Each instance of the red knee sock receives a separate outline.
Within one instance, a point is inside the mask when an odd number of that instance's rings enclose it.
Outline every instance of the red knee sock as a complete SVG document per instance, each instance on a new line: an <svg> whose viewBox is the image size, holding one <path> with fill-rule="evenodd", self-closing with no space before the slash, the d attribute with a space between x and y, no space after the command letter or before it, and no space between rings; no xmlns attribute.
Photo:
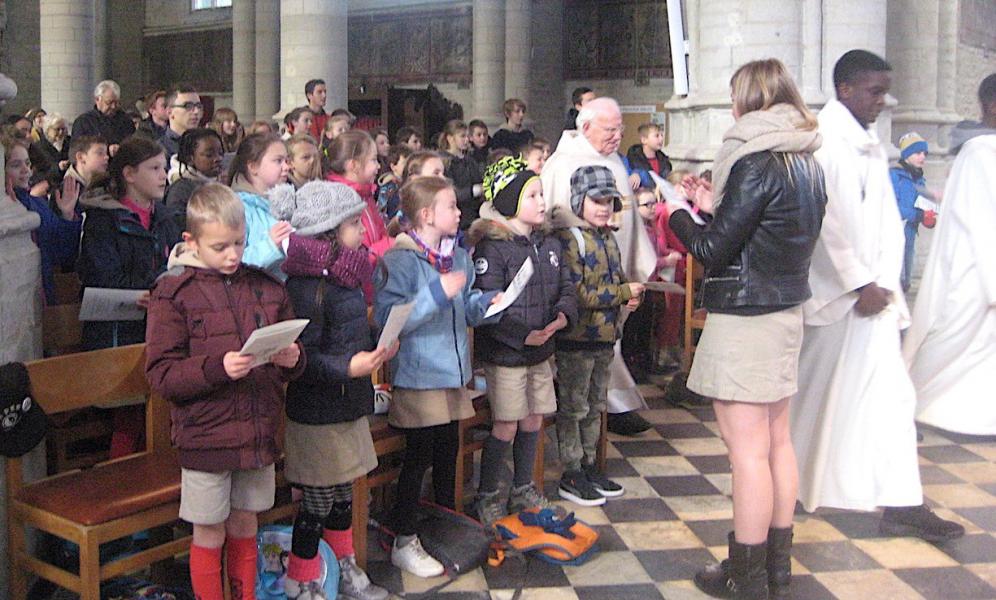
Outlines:
<svg viewBox="0 0 996 600"><path fill-rule="evenodd" d="M206 548L191 544L190 555L190 574L194 595L197 600L223 600L222 582L221 578L222 568L222 548Z"/></svg>
<svg viewBox="0 0 996 600"><path fill-rule="evenodd" d="M255 600L255 588L257 565L257 550L255 537L248 538L228 538L226 545L226 552L229 582L232 600Z"/></svg>
<svg viewBox="0 0 996 600"><path fill-rule="evenodd" d="M292 579L299 582L304 582L316 580L321 576L321 557L318 555L310 559L302 558L292 553L290 553L287 571L287 576Z"/></svg>
<svg viewBox="0 0 996 600"><path fill-rule="evenodd" d="M330 546L337 559L341 559L355 554L353 542L353 532L352 527L345 530L335 530L325 529L323 532L323 538Z"/></svg>

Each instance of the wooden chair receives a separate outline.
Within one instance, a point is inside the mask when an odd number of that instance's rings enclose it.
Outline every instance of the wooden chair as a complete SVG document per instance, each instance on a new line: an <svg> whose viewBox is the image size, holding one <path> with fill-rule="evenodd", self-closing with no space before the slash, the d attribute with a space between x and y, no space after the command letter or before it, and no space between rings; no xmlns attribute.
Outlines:
<svg viewBox="0 0 996 600"><path fill-rule="evenodd" d="M690 252L686 257L684 311L684 344L682 362L682 368L687 373L690 368L696 344L697 337L696 333L704 328L706 317L706 311L703 307L696 309L695 304L699 285L703 279L704 273L702 265L695 261Z"/></svg>
<svg viewBox="0 0 996 600"><path fill-rule="evenodd" d="M190 541L189 535L101 565L98 548L103 543L176 521L179 506L180 472L176 454L170 446L168 409L164 401L150 391L144 374L144 345L134 345L27 362L34 399L51 415L128 398L146 397L146 429L147 451L100 464L90 469L71 471L28 483L24 482L22 460L15 458L6 460L6 482L11 598L27 598L27 573L32 573L79 594L82 600L99 600L100 582L130 572L187 551ZM80 558L78 575L45 562L27 552L26 527L35 528L78 545Z"/></svg>

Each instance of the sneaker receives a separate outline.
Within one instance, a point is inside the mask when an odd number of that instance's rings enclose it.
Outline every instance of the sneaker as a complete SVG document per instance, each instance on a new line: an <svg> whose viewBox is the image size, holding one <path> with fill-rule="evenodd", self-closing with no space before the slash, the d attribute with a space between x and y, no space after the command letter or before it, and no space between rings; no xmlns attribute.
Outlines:
<svg viewBox="0 0 996 600"><path fill-rule="evenodd" d="M386 600L390 593L385 589L372 583L366 574L357 564L354 556L348 556L339 560L340 573L339 590L339 598L350 600Z"/></svg>
<svg viewBox="0 0 996 600"><path fill-rule="evenodd" d="M476 499L474 508L480 522L487 528L492 528L497 521L506 515L499 491L488 493L479 493Z"/></svg>
<svg viewBox="0 0 996 600"><path fill-rule="evenodd" d="M599 506L605 504L605 498L589 481L583 470L573 470L564 472L559 484L558 493L560 497L582 506Z"/></svg>
<svg viewBox="0 0 996 600"><path fill-rule="evenodd" d="M961 538L965 532L964 527L955 522L942 519L935 514L926 504L912 507L888 507L884 510L879 529L881 534L889 536L906 536L919 537L927 541L935 543Z"/></svg>
<svg viewBox="0 0 996 600"><path fill-rule="evenodd" d="M562 507L555 505L548 500L544 495L539 492L534 483L531 482L520 487L515 487L511 488L507 508L508 514L514 514L531 509L550 509L559 517L565 516L566 512Z"/></svg>
<svg viewBox="0 0 996 600"><path fill-rule="evenodd" d="M630 411L616 414L610 413L608 415L607 430L613 433L626 436L635 436L646 431L651 428L651 424L647 421L636 411Z"/></svg>
<svg viewBox="0 0 996 600"><path fill-rule="evenodd" d="M391 561L393 565L418 577L426 578L439 576L444 573L444 566L429 554L422 546L417 535L411 536L397 536L392 547L391 556Z"/></svg>
<svg viewBox="0 0 996 600"><path fill-rule="evenodd" d="M317 580L301 582L285 576L284 579L284 591L288 600L327 600L328 597Z"/></svg>
<svg viewBox="0 0 996 600"><path fill-rule="evenodd" d="M625 492L623 486L611 480L598 471L594 465L586 465L583 467L586 477L591 484L603 497L615 497L622 496Z"/></svg>

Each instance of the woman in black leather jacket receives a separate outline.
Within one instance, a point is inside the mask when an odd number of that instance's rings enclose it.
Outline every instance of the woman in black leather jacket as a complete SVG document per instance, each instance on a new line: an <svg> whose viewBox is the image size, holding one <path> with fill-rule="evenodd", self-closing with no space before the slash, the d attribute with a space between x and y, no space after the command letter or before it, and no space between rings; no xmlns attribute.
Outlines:
<svg viewBox="0 0 996 600"><path fill-rule="evenodd" d="M712 221L700 228L687 210L674 209L668 223L692 255L704 265L703 298L708 315L688 380L688 388L712 399L722 436L728 446L733 475L734 532L729 535L730 559L696 575L696 585L714 597L763 599L788 596L792 520L798 485L797 466L789 432L788 403L797 390L798 362L803 329L802 303L810 297L808 278L810 257L820 232L826 201L822 171L811 154L821 145L816 120L806 107L782 62L772 59L742 65L731 80L735 124L724 136L724 144L716 158L712 186L693 179L684 186L701 212L713 214Z"/></svg>

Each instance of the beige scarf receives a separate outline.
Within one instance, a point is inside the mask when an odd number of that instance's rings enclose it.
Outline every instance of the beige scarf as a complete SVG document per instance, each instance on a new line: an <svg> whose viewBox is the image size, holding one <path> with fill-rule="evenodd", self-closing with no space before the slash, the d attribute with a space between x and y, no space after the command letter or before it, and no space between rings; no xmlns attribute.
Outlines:
<svg viewBox="0 0 996 600"><path fill-rule="evenodd" d="M723 143L715 158L712 179L714 203L717 208L722 201L726 183L734 164L744 156L765 151L796 153L797 152L815 152L822 144L821 136L815 127L811 130L799 129L805 122L804 116L793 106L785 103L775 105L766 110L754 111L744 115L724 134Z"/></svg>

